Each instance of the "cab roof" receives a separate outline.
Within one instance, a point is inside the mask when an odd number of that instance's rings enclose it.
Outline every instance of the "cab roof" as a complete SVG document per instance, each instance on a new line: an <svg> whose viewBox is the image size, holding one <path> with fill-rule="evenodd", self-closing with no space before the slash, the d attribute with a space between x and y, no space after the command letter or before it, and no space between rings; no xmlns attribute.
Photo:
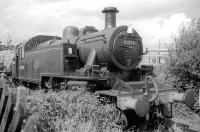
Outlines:
<svg viewBox="0 0 200 132"><path fill-rule="evenodd" d="M25 47L25 51L27 51L35 49L40 45L44 43L42 42L45 42L51 40L60 40L61 38L62 37L54 36L50 36L42 35L38 35L33 37L32 38L25 42L18 45L17 47L21 47L21 45L24 45Z"/></svg>

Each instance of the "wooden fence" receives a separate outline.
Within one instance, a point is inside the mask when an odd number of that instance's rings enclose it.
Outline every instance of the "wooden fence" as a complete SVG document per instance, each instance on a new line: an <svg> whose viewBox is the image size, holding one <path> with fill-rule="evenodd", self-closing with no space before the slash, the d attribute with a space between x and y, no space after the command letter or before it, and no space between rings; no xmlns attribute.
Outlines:
<svg viewBox="0 0 200 132"><path fill-rule="evenodd" d="M7 87L5 84L5 80L1 78L0 83L0 132L21 132L23 129L23 132L38 132L38 125L36 120L33 116L29 117L26 121L25 116L25 110L23 101L22 100L24 96L25 98L26 88L24 87L17 87L16 93L14 93L12 89Z"/></svg>

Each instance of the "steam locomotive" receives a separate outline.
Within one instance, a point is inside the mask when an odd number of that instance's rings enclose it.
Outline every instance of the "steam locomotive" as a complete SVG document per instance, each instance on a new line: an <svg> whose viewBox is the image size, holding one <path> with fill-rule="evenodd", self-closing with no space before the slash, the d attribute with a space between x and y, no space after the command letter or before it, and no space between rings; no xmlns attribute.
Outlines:
<svg viewBox="0 0 200 132"><path fill-rule="evenodd" d="M105 97L110 99L112 103L116 103L117 107L122 111L121 120L123 121L125 128L134 125L139 126L137 125L145 124L144 122L148 120L153 119L150 115L155 112L153 109L153 105L158 98L158 88L154 79L149 76L145 77L149 72L144 68L138 67L143 55L143 48L142 39L134 29L127 26L120 26L116 27L116 15L119 11L114 7L107 7L101 12L105 13L105 30L99 31L95 28L91 26L87 26L79 30L77 27L72 26L66 27L63 31L63 37L38 35L23 43L19 44L16 48L16 53L12 67L12 76L13 80L22 82L28 85L35 84L39 85L41 88L52 89L67 89L76 90L82 86L95 93L101 97ZM186 97L191 97L192 94Z"/></svg>

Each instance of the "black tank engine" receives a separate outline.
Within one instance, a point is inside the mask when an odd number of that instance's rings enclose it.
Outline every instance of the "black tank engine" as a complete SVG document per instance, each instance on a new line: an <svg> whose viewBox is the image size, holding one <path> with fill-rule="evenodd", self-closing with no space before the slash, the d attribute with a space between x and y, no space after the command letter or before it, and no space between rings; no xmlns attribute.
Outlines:
<svg viewBox="0 0 200 132"><path fill-rule="evenodd" d="M41 78L42 74L73 75L80 73L81 75L88 73L93 69L116 76L125 81L139 79L138 76L134 73L140 73L137 67L142 58L143 47L141 38L138 34L134 29L127 26L122 26L116 27L116 14L118 11L116 8L110 7L105 9L101 12L105 13L106 20L106 25L104 30L100 31L91 26L87 26L80 30L73 26L66 27L63 32L63 38L52 36L44 36L40 35L34 37L25 43L18 45L17 50L16 60L18 60L14 67L13 73L13 77L19 79L37 83L41 83Z"/></svg>
<svg viewBox="0 0 200 132"><path fill-rule="evenodd" d="M39 85L40 88L53 89L64 89L77 90L80 86L84 86L101 97L109 98L122 112L121 117L126 128L134 123L136 125L145 124L146 119L151 118L149 114L151 110L152 105L158 96L158 88L153 78L148 76L145 80L146 71L138 67L143 55L143 47L142 40L138 33L133 28L126 26L116 26L116 15L119 11L114 7L107 7L101 12L105 13L105 30L99 31L93 27L87 26L79 30L79 29L73 26L69 26L64 29L62 38L54 36L49 36L39 35L32 38L26 42L19 44L16 48L16 53L13 65L12 66L12 76L13 80L21 82L28 85L35 84ZM150 83L149 80L153 80ZM155 112L153 110L151 114Z"/></svg>

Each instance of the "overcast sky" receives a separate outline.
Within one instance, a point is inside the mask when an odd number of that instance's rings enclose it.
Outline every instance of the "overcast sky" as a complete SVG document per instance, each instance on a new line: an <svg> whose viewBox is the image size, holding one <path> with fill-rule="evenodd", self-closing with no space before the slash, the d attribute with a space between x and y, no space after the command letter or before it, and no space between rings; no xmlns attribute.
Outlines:
<svg viewBox="0 0 200 132"><path fill-rule="evenodd" d="M200 0L0 0L0 39L5 41L9 33L13 39L13 43L17 43L21 41L25 40L35 35L41 34L50 35L55 35L62 36L62 31L64 27L72 25L81 28L87 26L94 26L101 31L104 27L104 16L101 12L105 7L109 6L113 6L118 8L119 12L117 15L117 26L122 25L126 25L134 27L143 38L144 47L152 48L157 48L159 41L163 43L169 43L181 24L190 22L192 18L196 17L200 17Z"/></svg>

